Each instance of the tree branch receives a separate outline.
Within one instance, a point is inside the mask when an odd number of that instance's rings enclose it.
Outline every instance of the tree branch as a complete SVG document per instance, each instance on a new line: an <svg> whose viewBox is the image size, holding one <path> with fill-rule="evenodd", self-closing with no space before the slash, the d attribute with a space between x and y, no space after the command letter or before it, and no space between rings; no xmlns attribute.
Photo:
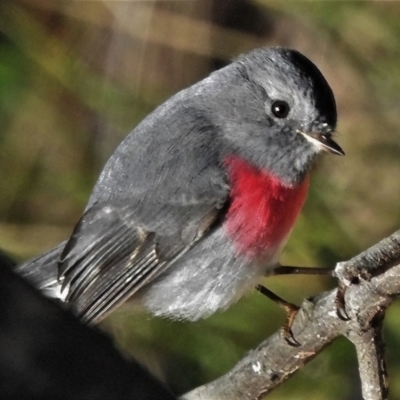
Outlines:
<svg viewBox="0 0 400 400"><path fill-rule="evenodd" d="M284 340L280 332L276 333L246 355L230 372L216 380L198 388L182 397L186 400L249 400L260 399L284 381L299 369L336 338L341 335L348 337L356 346L360 367L364 398L370 400L385 399L387 395L386 372L383 360L381 336L381 323L386 309L400 293L400 230L371 248L346 262L339 263L334 271L341 285L347 289L344 294L346 312L351 320L345 321L337 317L337 289L304 301L292 328L295 337L301 344L300 348L289 346Z"/></svg>
<svg viewBox="0 0 400 400"><path fill-rule="evenodd" d="M368 329L362 329L358 332L350 330L347 336L355 346L359 365L359 369L362 386L362 392L364 399L373 400L383 400L387 398L388 392L386 367L384 357L384 348L382 334L383 313L378 312L375 316L373 322Z"/></svg>

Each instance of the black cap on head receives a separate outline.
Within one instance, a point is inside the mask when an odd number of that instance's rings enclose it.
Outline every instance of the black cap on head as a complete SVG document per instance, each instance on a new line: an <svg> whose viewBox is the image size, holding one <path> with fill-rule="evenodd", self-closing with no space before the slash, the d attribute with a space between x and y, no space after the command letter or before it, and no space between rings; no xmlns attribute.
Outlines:
<svg viewBox="0 0 400 400"><path fill-rule="evenodd" d="M332 90L324 77L318 68L306 57L297 51L295 50L289 50L285 49L284 51L289 59L298 70L304 74L304 79L308 80L314 92L315 106L325 118L328 125L334 129L336 126L337 121L336 102Z"/></svg>

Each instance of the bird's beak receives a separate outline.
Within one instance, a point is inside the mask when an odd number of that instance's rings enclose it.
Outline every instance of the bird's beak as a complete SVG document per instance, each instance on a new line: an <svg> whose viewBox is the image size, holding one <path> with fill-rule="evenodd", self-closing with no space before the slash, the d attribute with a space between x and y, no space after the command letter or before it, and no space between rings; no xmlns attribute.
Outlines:
<svg viewBox="0 0 400 400"><path fill-rule="evenodd" d="M337 155L346 155L342 149L331 137L331 135L315 132L305 133L301 131L297 130L297 134L298 133L304 136L307 140L321 148L323 150L331 153Z"/></svg>

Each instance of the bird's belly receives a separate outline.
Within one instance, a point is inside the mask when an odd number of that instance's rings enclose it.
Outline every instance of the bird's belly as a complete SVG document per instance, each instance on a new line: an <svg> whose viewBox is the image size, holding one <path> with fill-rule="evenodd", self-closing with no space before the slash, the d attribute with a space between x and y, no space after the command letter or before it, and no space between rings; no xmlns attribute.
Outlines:
<svg viewBox="0 0 400 400"><path fill-rule="evenodd" d="M249 261L246 257L236 254L234 245L226 234L225 229L221 227L208 237L201 241L175 263L161 276L142 290L141 297L141 302L155 315L182 320L195 320L209 316L219 310L224 310L241 297L250 289L256 285L265 274L267 269L273 267L269 264L263 265ZM276 259L275 250L271 248L271 261Z"/></svg>

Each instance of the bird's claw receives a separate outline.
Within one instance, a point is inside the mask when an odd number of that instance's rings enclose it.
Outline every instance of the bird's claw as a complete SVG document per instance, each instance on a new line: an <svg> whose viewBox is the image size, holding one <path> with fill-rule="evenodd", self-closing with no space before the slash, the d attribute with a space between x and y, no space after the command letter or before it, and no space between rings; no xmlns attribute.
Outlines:
<svg viewBox="0 0 400 400"><path fill-rule="evenodd" d="M348 321L351 319L350 318L346 311L345 297L346 289L347 291L347 286L343 283L340 280L339 283L335 299L336 311L338 318L344 321Z"/></svg>
<svg viewBox="0 0 400 400"><path fill-rule="evenodd" d="M283 337L287 344L291 345L289 346L297 347L301 346L301 342L300 344L295 338L292 331L292 326L296 316L298 314L299 308L293 304L288 304L284 307L285 309L287 314L287 318L284 325L282 327L282 333Z"/></svg>

